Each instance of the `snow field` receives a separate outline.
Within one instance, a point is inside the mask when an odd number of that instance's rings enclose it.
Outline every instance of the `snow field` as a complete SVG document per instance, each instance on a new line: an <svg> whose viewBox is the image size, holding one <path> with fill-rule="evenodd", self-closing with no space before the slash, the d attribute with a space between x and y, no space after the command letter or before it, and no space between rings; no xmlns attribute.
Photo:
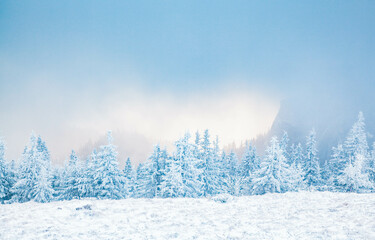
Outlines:
<svg viewBox="0 0 375 240"><path fill-rule="evenodd" d="M41 203L31 202L6 205L0 205L0 239L6 240L23 239L172 239L375 239L375 194L336 193L328 192L299 192L301 193L268 194L259 196L237 197L223 196L211 198L191 199L186 198L166 199L142 199L100 200L90 199Z"/></svg>

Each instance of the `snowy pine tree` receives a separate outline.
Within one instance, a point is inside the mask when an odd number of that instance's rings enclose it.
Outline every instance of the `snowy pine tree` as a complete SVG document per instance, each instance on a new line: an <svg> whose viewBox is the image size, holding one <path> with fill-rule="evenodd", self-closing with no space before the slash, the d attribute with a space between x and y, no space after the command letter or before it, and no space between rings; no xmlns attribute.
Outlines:
<svg viewBox="0 0 375 240"><path fill-rule="evenodd" d="M52 169L51 178L51 185L54 191L54 198L59 200L62 199L61 195L64 189L64 185L65 177L64 169L60 167L55 167Z"/></svg>
<svg viewBox="0 0 375 240"><path fill-rule="evenodd" d="M326 160L321 168L321 183L322 181L321 189L327 191L332 190L332 185L330 183L330 178L332 174L330 167L330 165L328 161Z"/></svg>
<svg viewBox="0 0 375 240"><path fill-rule="evenodd" d="M343 145L339 145L334 151L333 157L330 164L330 168L332 176L329 181L337 190L346 191L356 191L354 192L365 191L370 186L365 179L370 177L368 175L369 158L367 138L365 131L365 125L363 113L359 112L357 121L353 125Z"/></svg>
<svg viewBox="0 0 375 240"><path fill-rule="evenodd" d="M303 153L303 149L301 143L296 144L298 145L294 145L294 143L291 147L290 160L288 163L290 165L295 164L295 166L302 167L303 165L304 158L305 158Z"/></svg>
<svg viewBox="0 0 375 240"><path fill-rule="evenodd" d="M225 185L227 189L227 193L228 193L235 196L239 196L241 194L242 186L243 188L244 179L241 175L239 170L239 166L238 159L235 153L232 151L227 157L227 170L225 174Z"/></svg>
<svg viewBox="0 0 375 240"><path fill-rule="evenodd" d="M307 187L307 185L304 178L305 177L305 173L301 165L298 165L294 163L292 163L289 167L290 172L290 176L288 180L290 181L290 187L289 191L294 191L305 190Z"/></svg>
<svg viewBox="0 0 375 240"><path fill-rule="evenodd" d="M368 164L367 171L369 175L369 179L374 186L375 184L375 143L374 141L372 148L370 156L369 154L369 159Z"/></svg>
<svg viewBox="0 0 375 240"><path fill-rule="evenodd" d="M331 158L326 167L326 171L325 175L327 175L326 185L331 189L341 190L340 189L340 185L338 182L338 178L342 175L347 163L347 158L346 160L344 149L342 144L339 144L337 147L333 147L332 150L333 153Z"/></svg>
<svg viewBox="0 0 375 240"><path fill-rule="evenodd" d="M211 147L210 137L208 130L205 130L203 140L200 145L196 145L194 146L197 152L195 156L200 163L197 167L199 169L201 182L203 183L203 190L202 195L206 196L218 194L220 191L219 166L219 146L218 148L219 141L217 136Z"/></svg>
<svg viewBox="0 0 375 240"><path fill-rule="evenodd" d="M147 162L139 164L137 169L136 186L136 192L135 196L139 198L151 198L155 197L155 193L156 187L152 174L152 164L149 160Z"/></svg>
<svg viewBox="0 0 375 240"><path fill-rule="evenodd" d="M33 134L31 135L29 145L25 149L23 154L23 158L18 172L18 178L16 183L12 189L13 194L12 200L22 202L33 200L44 202L49 201L53 199L53 191L51 181L49 152L45 144L39 136L38 138Z"/></svg>
<svg viewBox="0 0 375 240"><path fill-rule="evenodd" d="M243 155L242 160L240 166L240 171L242 176L247 177L248 177L254 173L254 171L260 167L260 159L256 152L256 148L250 144L248 144L246 149Z"/></svg>
<svg viewBox="0 0 375 240"><path fill-rule="evenodd" d="M38 136L37 140L37 144L36 146L37 150L41 155L40 161L43 166L47 172L50 172L51 168L51 165L50 154L46 146L46 143L42 140L40 136ZM46 174L48 175L50 174ZM49 177L51 176L47 176Z"/></svg>
<svg viewBox="0 0 375 240"><path fill-rule="evenodd" d="M243 195L247 195L251 194L251 179L253 176L256 170L258 170L260 166L260 159L256 152L256 148L254 147L250 144L248 144L243 156L242 159L240 166L239 165L240 170L240 174L243 179L244 182L241 190Z"/></svg>
<svg viewBox="0 0 375 240"><path fill-rule="evenodd" d="M228 157L224 151L223 151L216 161L217 161L217 172L218 188L217 190L219 194L223 194L228 193L228 181L229 177L227 176L229 175L228 162L227 164Z"/></svg>
<svg viewBox="0 0 375 240"><path fill-rule="evenodd" d="M283 152L283 154L287 160L287 162L290 162L290 158L288 149L289 147L289 137L287 132L285 131L284 130L283 135L280 141L280 147Z"/></svg>
<svg viewBox="0 0 375 240"><path fill-rule="evenodd" d="M48 171L43 164L37 176L37 178L33 191L35 195L33 198L34 201L42 203L49 202L53 200L53 196L54 190L53 190L51 182L49 178L50 178Z"/></svg>
<svg viewBox="0 0 375 240"><path fill-rule="evenodd" d="M203 185L203 196L207 196L211 194L212 188L211 184L213 183L214 179L211 179L210 172L213 159L212 158L212 151L211 147L209 131L206 129L204 132L203 138L201 142L197 147L198 147L198 151L196 155L197 159L201 159L201 163L200 166L196 166L201 170L201 174L200 178Z"/></svg>
<svg viewBox="0 0 375 240"><path fill-rule="evenodd" d="M92 153L87 157L86 161L82 163L80 171L81 173L81 177L77 180L80 194L80 198L84 198L95 197L94 188L94 176L96 169L99 164L97 158L97 151L95 148Z"/></svg>
<svg viewBox="0 0 375 240"><path fill-rule="evenodd" d="M0 138L0 202L4 202L5 200L9 200L11 196L11 188L14 183L14 179L10 168L6 163L5 158L5 144L2 138Z"/></svg>
<svg viewBox="0 0 375 240"><path fill-rule="evenodd" d="M181 166L182 172L182 178L184 185L184 197L198 197L203 195L206 188L204 184L206 179L202 177L203 172L201 166L205 166L203 161L196 156L196 149L194 145L189 142L190 138L190 134L187 134L175 143L176 147L176 152L174 156L176 162ZM206 146L206 154L210 151L208 146ZM204 157L207 158L207 156Z"/></svg>
<svg viewBox="0 0 375 240"><path fill-rule="evenodd" d="M365 160L366 158L362 155L358 153L354 159L353 158L351 163L350 161L345 168L342 174L338 177L338 181L341 186L342 186L344 191L349 192L366 192L372 189L374 185L370 182L369 178L368 173L366 173L363 166L364 166Z"/></svg>
<svg viewBox="0 0 375 240"><path fill-rule="evenodd" d="M122 171L119 169L118 164L116 147L112 143L112 133L109 131L107 136L108 144L100 147L100 149L97 153L96 157L96 161L94 162L93 175L93 188L94 196L100 199L117 199L124 198L124 188L125 178Z"/></svg>
<svg viewBox="0 0 375 240"><path fill-rule="evenodd" d="M208 163L206 167L207 171L209 177L205 179L207 182L206 195L213 195L217 194L222 193L220 175L222 170L220 169L222 168L221 164L221 160L219 144L219 139L217 135L216 138L214 142L213 143L213 147L211 153L210 161L206 162Z"/></svg>
<svg viewBox="0 0 375 240"><path fill-rule="evenodd" d="M60 197L65 200L78 199L83 198L85 193L81 192L82 187L79 185L82 181L82 173L81 168L82 168L78 158L74 150L72 150L68 163L65 168L64 170L64 174L63 189Z"/></svg>
<svg viewBox="0 0 375 240"><path fill-rule="evenodd" d="M185 185L182 178L182 168L180 162L178 162L175 158L171 157L166 159L166 162L165 173L163 176L163 180L161 184L160 193L161 197L180 197L184 196L185 192Z"/></svg>
<svg viewBox="0 0 375 240"><path fill-rule="evenodd" d="M318 152L316 144L316 133L314 129L313 130L312 129L307 137L306 144L306 153L303 166L304 172L304 180L307 185L309 188L313 188L317 187L321 184L320 169L319 163Z"/></svg>
<svg viewBox="0 0 375 240"><path fill-rule="evenodd" d="M261 164L260 168L255 172L253 180L253 185L252 190L253 194L277 193L284 192L294 188L293 184L294 184L293 178L291 176L291 172L287 163L284 155L284 151L280 147L280 145L276 137L272 137L270 146L267 148L265 157Z"/></svg>
<svg viewBox="0 0 375 240"><path fill-rule="evenodd" d="M200 158L201 158L201 153L199 147L200 149L201 144L201 140L199 131L198 130L195 134L195 139L194 143L197 148L197 157Z"/></svg>
<svg viewBox="0 0 375 240"><path fill-rule="evenodd" d="M125 193L126 197L133 197L135 193L135 180L136 178L135 173L132 166L130 158L127 158L127 161L126 161L124 170L123 170L126 181L125 188Z"/></svg>
<svg viewBox="0 0 375 240"><path fill-rule="evenodd" d="M365 130L365 120L362 112L359 112L357 121L355 122L350 131L347 137L343 147L344 147L345 156L348 162L353 162L359 153L361 155L366 158L367 158L368 154L368 149L369 149L367 141L367 138Z"/></svg>
<svg viewBox="0 0 375 240"><path fill-rule="evenodd" d="M150 170L152 185L151 183L152 192L152 197L159 196L160 192L160 187L165 170L165 164L167 156L166 150L161 150L160 146L155 144L153 154L148 159L151 163Z"/></svg>

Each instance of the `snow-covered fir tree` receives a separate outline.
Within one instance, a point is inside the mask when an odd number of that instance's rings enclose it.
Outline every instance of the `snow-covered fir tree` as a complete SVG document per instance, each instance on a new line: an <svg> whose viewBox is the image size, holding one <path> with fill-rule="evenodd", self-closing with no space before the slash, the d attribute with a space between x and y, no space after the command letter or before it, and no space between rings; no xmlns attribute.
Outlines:
<svg viewBox="0 0 375 240"><path fill-rule="evenodd" d="M100 199L117 199L124 198L124 190L125 178L123 172L119 169L118 164L116 147L113 144L112 134L110 130L107 136L108 144L100 147L95 159L93 171L93 188L94 196Z"/></svg>
<svg viewBox="0 0 375 240"><path fill-rule="evenodd" d="M240 166L240 171L242 176L247 177L253 174L257 168L258 169L260 166L260 158L257 154L255 146L253 146L250 144L248 144L242 157L241 163Z"/></svg>
<svg viewBox="0 0 375 240"><path fill-rule="evenodd" d="M5 201L10 199L11 195L11 188L14 183L14 177L12 176L12 172L9 165L6 163L5 158L5 144L4 140L0 137L0 202L2 203Z"/></svg>
<svg viewBox="0 0 375 240"><path fill-rule="evenodd" d="M45 144L40 137L37 138L33 133L30 138L29 144L25 149L23 154L23 158L18 171L18 177L16 182L12 189L13 194L12 201L24 202L32 200L47 202L53 199L53 191L51 181L49 152Z"/></svg>
<svg viewBox="0 0 375 240"><path fill-rule="evenodd" d="M241 195L241 191L244 183L244 179L241 175L239 170L239 166L238 159L236 155L232 150L227 156L226 159L227 170L225 174L225 185L227 189L227 193L231 194L232 195L237 196Z"/></svg>
<svg viewBox="0 0 375 240"><path fill-rule="evenodd" d="M16 176L17 167L15 161L16 160L10 160L12 161L8 161L8 170L11 178L13 182L14 183Z"/></svg>
<svg viewBox="0 0 375 240"><path fill-rule="evenodd" d="M54 198L57 199L61 199L61 195L64 189L64 185L65 177L64 168L57 166L51 170L51 184L54 191Z"/></svg>
<svg viewBox="0 0 375 240"><path fill-rule="evenodd" d="M363 113L359 112L357 121L353 125L343 145L340 145L332 150L334 150L333 158L331 159L330 168L332 176L329 181L329 182L335 189L343 191L363 191L368 188L368 184L362 179L369 178L368 173L368 170L370 154L368 152L368 146ZM359 186L361 182L363 186L359 187ZM353 183L359 181L355 184Z"/></svg>
<svg viewBox="0 0 375 240"><path fill-rule="evenodd" d="M289 140L290 142L288 134L286 131L284 131L280 141L280 147L283 152L283 154L287 160L287 162L290 162L289 155Z"/></svg>
<svg viewBox="0 0 375 240"><path fill-rule="evenodd" d="M291 149L290 156L288 163L290 165L295 164L295 166L301 167L303 166L303 162L305 157L304 156L303 149L301 143L296 144L298 145L292 144L293 145L289 148Z"/></svg>
<svg viewBox="0 0 375 240"><path fill-rule="evenodd" d="M219 139L217 135L215 140L214 140L212 145L213 145L211 153L210 161L207 162L208 165L206 167L207 172L209 177L205 179L207 182L206 195L213 195L217 194L222 193L222 190L220 176L222 169L221 155L219 145Z"/></svg>
<svg viewBox="0 0 375 240"><path fill-rule="evenodd" d="M199 131L196 131L195 136L195 138L194 143L196 147L197 153L196 153L198 158L202 158L201 153L202 155L202 151L200 150L201 144L201 139Z"/></svg>
<svg viewBox="0 0 375 240"><path fill-rule="evenodd" d="M289 166L290 174L289 179L290 185L290 189L287 191L295 191L302 190L306 188L306 182L305 177L306 175L303 164L304 156L302 147L300 143L296 145L292 144L289 148L289 138L288 134L285 130L280 142L280 147L286 160L286 162Z"/></svg>
<svg viewBox="0 0 375 240"><path fill-rule="evenodd" d="M241 190L242 194L247 195L251 194L251 187L252 183L251 179L253 176L256 170L258 170L260 166L260 158L257 154L256 152L256 148L250 144L248 144L243 155L242 160L239 167L241 177L242 177L244 182Z"/></svg>
<svg viewBox="0 0 375 240"><path fill-rule="evenodd" d="M282 150L276 136L271 139L270 145L266 151L266 155L261 163L260 168L255 172L253 180L252 193L255 194L276 193L285 192L290 190L294 188L294 180L291 176L291 172L289 166L286 162L287 161L284 155L284 151Z"/></svg>
<svg viewBox="0 0 375 240"><path fill-rule="evenodd" d="M81 176L78 180L79 191L81 195L81 198L94 197L95 197L94 190L94 175L96 170L96 166L98 166L97 154L97 150L95 148L93 151L82 164L81 167L80 172L81 170Z"/></svg>
<svg viewBox="0 0 375 240"><path fill-rule="evenodd" d="M347 164L343 172L338 178L338 182L342 187L344 191L349 192L366 192L370 191L373 187L373 185L369 178L368 174L365 170L364 166L365 162L365 157L359 153L358 152L353 160Z"/></svg>
<svg viewBox="0 0 375 240"><path fill-rule="evenodd" d="M365 130L365 120L362 112L359 112L357 121L355 122L350 131L347 137L343 147L344 147L345 156L347 160L347 161L351 162L355 161L355 157L356 159L358 154L359 154L364 157L367 158L368 154L368 149L369 149L367 141L367 138Z"/></svg>
<svg viewBox="0 0 375 240"><path fill-rule="evenodd" d="M35 195L33 198L34 201L42 203L49 202L53 200L53 195L54 191L52 187L52 184L50 180L50 176L47 169L44 164L43 164L37 176L37 178L33 191Z"/></svg>
<svg viewBox="0 0 375 240"><path fill-rule="evenodd" d="M367 168L367 172L369 176L369 179L374 186L375 184L375 141L372 146L372 149L370 154L369 157Z"/></svg>
<svg viewBox="0 0 375 240"><path fill-rule="evenodd" d="M203 138L199 145L197 147L198 151L196 155L196 158L201 159L201 162L199 166L197 166L201 171L199 178L201 179L201 183L203 184L203 195L206 196L212 194L213 190L212 185L215 181L215 177L210 175L212 170L213 164L213 158L211 145L209 131L206 129L204 132Z"/></svg>
<svg viewBox="0 0 375 240"><path fill-rule="evenodd" d="M208 179L202 178L203 171L201 166L205 166L205 160L199 159L196 155L196 150L195 145L189 142L190 138L190 134L187 133L179 140L175 142L176 150L174 157L176 162L178 162L181 167L182 171L182 178L184 185L183 193L185 197L198 197L203 195L206 188L205 181ZM208 152L209 148L208 143L203 149Z"/></svg>
<svg viewBox="0 0 375 240"><path fill-rule="evenodd" d="M42 140L40 136L38 136L37 141L37 146L36 144L37 150L41 155L41 157L40 159L41 163L47 172L50 172L51 168L51 163L50 154L47 147L46 148L46 143ZM47 175L49 175L48 173Z"/></svg>
<svg viewBox="0 0 375 240"><path fill-rule="evenodd" d="M80 184L82 181L82 168L79 160L74 150L73 149L70 155L69 160L65 167L64 171L63 184L63 188L60 198L66 200L74 199L78 198L79 199L83 197L85 195L80 191L83 189Z"/></svg>
<svg viewBox="0 0 375 240"><path fill-rule="evenodd" d="M340 189L340 185L338 182L338 178L342 175L347 163L347 158L346 160L344 149L342 144L338 144L338 146L332 148L332 155L330 161L326 164L325 175L327 179L326 181L326 185L331 189L342 190Z"/></svg>
<svg viewBox="0 0 375 240"><path fill-rule="evenodd" d="M160 196L165 197L172 197L172 198L185 196L184 195L185 191L185 185L182 178L182 170L181 163L174 158L170 157L166 159L166 161L165 172L163 176L163 180L161 184L160 192Z"/></svg>
<svg viewBox="0 0 375 240"><path fill-rule="evenodd" d="M215 156L215 163L216 167L215 172L215 182L216 180L215 193L211 195L227 193L228 191L227 183L228 167L227 160L227 156L225 152L219 152L219 150Z"/></svg>
<svg viewBox="0 0 375 240"><path fill-rule="evenodd" d="M327 191L332 189L332 185L329 183L331 175L332 175L330 167L329 161L326 160L322 165L321 170L321 180L322 184L320 188L322 189L320 190L325 190Z"/></svg>
<svg viewBox="0 0 375 240"><path fill-rule="evenodd" d="M199 160L201 159L200 164L196 167L199 169L201 182L203 183L203 196L213 195L217 194L221 191L219 175L220 168L219 163L219 146L218 148L219 141L217 137L211 145L209 131L205 129L204 136L202 142L198 145L194 146L197 152L194 157Z"/></svg>
<svg viewBox="0 0 375 240"><path fill-rule="evenodd" d="M128 197L134 197L135 185L136 176L134 171L133 168L130 158L127 158L127 160L125 164L124 170L123 170L126 181L125 188L125 195Z"/></svg>
<svg viewBox="0 0 375 240"><path fill-rule="evenodd" d="M151 185L152 197L159 196L160 192L160 188L163 176L165 171L165 167L167 155L166 150L162 150L159 145L155 145L154 148L152 155L149 157L148 161L152 162L151 163L150 168L150 175L152 184Z"/></svg>
<svg viewBox="0 0 375 240"><path fill-rule="evenodd" d="M306 190L307 186L307 185L304 178L305 174L304 170L301 165L298 165L294 163L290 164L292 165L289 165L290 172L290 176L288 180L290 181L290 189L287 191L293 191Z"/></svg>
<svg viewBox="0 0 375 240"><path fill-rule="evenodd" d="M306 144L306 154L304 160L303 168L304 172L304 180L308 188L314 188L318 187L321 183L320 169L319 162L317 146L316 141L316 133L314 129L312 129L307 137Z"/></svg>
<svg viewBox="0 0 375 240"><path fill-rule="evenodd" d="M135 197L142 198L151 198L155 197L155 193L156 187L153 180L152 171L152 164L149 160L147 162L139 164L137 169L136 178L136 192Z"/></svg>

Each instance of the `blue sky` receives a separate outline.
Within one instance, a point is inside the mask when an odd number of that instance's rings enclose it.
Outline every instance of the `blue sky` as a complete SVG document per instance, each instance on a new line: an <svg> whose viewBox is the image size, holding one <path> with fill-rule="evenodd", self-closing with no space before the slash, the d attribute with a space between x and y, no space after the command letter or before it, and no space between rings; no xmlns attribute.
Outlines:
<svg viewBox="0 0 375 240"><path fill-rule="evenodd" d="M141 102L145 105L158 103L164 107L169 101L176 102L174 106L160 111L171 116L180 115L176 113L176 108L191 109L192 116L205 110L198 105L212 106L214 101L222 101L219 106L240 105L232 96L243 96L244 103L259 102L260 106L249 108L250 113L232 118L246 117L254 126L260 121L266 121L267 125L255 126L259 131L243 127L250 138L267 130L277 112L279 101L299 93L312 95L311 89L327 89L341 92L372 90L375 73L375 2L371 1L0 1L0 105L1 109L0 128L9 143L10 155L14 159L20 153L32 129L50 139L52 149L57 151L58 138L69 139L67 122L82 122L76 128L85 125L102 125L94 131L100 132L108 128L121 128L120 124L112 124L119 111L127 112L126 119L131 115L146 116L135 110L131 111L126 106ZM225 127L217 123L217 129L228 128L224 137L230 141L230 126L239 125L228 120ZM80 141L73 142L77 145L83 144L84 138L95 138L99 133L90 135L88 128ZM205 122L217 118L214 112L208 117L190 120ZM102 121L96 114L104 112L111 116ZM72 144L62 147L60 157L71 148ZM188 128L189 124L181 124L181 128L173 137ZM23 139L18 147L11 147L19 138ZM156 122L160 125L165 121L158 115ZM238 141L245 135L238 134L232 138ZM208 124L192 124L191 127L204 127ZM246 105L237 111L244 112ZM158 133L152 133L153 141ZM65 129L62 134L57 128ZM228 112L234 115L238 112Z"/></svg>

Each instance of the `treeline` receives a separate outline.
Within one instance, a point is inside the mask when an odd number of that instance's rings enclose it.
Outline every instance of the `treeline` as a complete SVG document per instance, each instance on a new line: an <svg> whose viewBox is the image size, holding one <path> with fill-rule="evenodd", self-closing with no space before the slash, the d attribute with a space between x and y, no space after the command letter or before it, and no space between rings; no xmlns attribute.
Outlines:
<svg viewBox="0 0 375 240"><path fill-rule="evenodd" d="M0 198L2 203L25 202L29 201L44 202L88 198L108 199L170 197L203 197L226 193L236 196L306 190L355 192L374 192L375 178L375 143L371 150L368 145L363 114L359 112L358 119L349 132L345 141L333 148L332 157L321 166L319 162L315 130L310 131L304 144L300 143L290 145L286 131L279 141L276 136L272 138L263 158L257 155L256 148L249 144L240 162L234 152L225 153L218 148L218 138L212 142L207 129L201 137L198 131L193 139L188 133L175 142L176 151L170 153L156 145L149 159L134 169L129 158L123 170L119 170L116 147L113 145L111 132L108 133L108 143L93 151L86 161L80 161L73 150L64 168L54 168L51 164L49 152L44 141L33 134L28 145L26 146L19 164L4 161L5 147L4 141L0 141Z"/></svg>

